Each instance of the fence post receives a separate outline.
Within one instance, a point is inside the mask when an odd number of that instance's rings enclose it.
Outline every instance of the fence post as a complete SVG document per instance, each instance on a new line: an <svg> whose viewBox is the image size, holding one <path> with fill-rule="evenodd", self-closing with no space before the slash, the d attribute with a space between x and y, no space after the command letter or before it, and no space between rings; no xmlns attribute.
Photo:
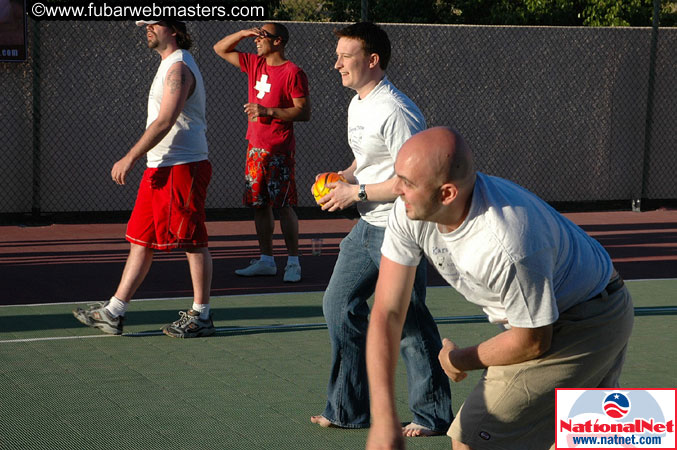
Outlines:
<svg viewBox="0 0 677 450"><path fill-rule="evenodd" d="M32 205L31 210L33 218L37 220L41 213L41 149L40 120L41 116L40 103L40 34L40 30L39 21L32 21L33 28L32 57L32 62L33 80L32 85L33 141L33 150L32 173L33 177L32 190Z"/></svg>
<svg viewBox="0 0 677 450"><path fill-rule="evenodd" d="M640 196L632 200L632 210L636 212L641 212L641 201L647 198L646 189L650 159L651 147L651 140L653 116L653 104L655 80L657 47L659 27L660 0L653 0L653 7L652 34L651 41L648 84L647 97L647 104L645 128L645 135L642 168L641 191Z"/></svg>

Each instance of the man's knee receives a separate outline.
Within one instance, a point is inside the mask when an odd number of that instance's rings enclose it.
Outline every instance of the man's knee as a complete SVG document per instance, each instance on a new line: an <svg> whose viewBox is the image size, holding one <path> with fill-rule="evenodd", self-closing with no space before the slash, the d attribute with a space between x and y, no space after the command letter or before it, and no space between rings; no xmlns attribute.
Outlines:
<svg viewBox="0 0 677 450"><path fill-rule="evenodd" d="M275 209L279 215L281 219L292 219L296 217L296 215L294 209L289 205L288 205Z"/></svg>
<svg viewBox="0 0 677 450"><path fill-rule="evenodd" d="M263 216L272 215L273 211L273 209L271 205L260 205L254 207L254 214L257 216Z"/></svg>
<svg viewBox="0 0 677 450"><path fill-rule="evenodd" d="M208 247L192 247L188 248L183 249L187 254L191 255L198 254L200 255L209 256L210 254Z"/></svg>
<svg viewBox="0 0 677 450"><path fill-rule="evenodd" d="M341 301L334 295L334 290L328 287L323 297L323 301L322 305L325 318L335 318L341 315L343 310L343 306Z"/></svg>
<svg viewBox="0 0 677 450"><path fill-rule="evenodd" d="M130 243L130 254L139 255L143 254L144 255L151 255L155 252L153 248L131 242Z"/></svg>
<svg viewBox="0 0 677 450"><path fill-rule="evenodd" d="M456 440L452 438L451 440L452 442L452 450L472 450L472 448L471 447Z"/></svg>

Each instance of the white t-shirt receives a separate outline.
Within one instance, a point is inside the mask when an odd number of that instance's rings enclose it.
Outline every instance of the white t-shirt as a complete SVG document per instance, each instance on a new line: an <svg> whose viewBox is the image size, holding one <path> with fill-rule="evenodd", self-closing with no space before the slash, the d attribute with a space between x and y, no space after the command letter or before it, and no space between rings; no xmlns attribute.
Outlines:
<svg viewBox="0 0 677 450"><path fill-rule="evenodd" d="M529 191L507 180L478 173L468 216L459 228L449 233L441 233L435 223L408 219L402 199L398 199L390 216L381 253L392 261L409 266L417 265L423 253L447 282L469 301L482 307L491 322L526 328L534 328L554 323L561 312L598 294L608 284L613 268L609 255L601 245L577 226Z"/></svg>
<svg viewBox="0 0 677 450"><path fill-rule="evenodd" d="M208 158L208 151L206 135L206 96L202 76L191 54L186 50L178 49L162 61L158 69L149 92L148 103L147 128L158 116L162 99L164 83L169 68L177 62L183 61L191 71L195 79L195 87L193 92L187 99L184 106L175 123L166 136L154 147L147 154L147 167L158 167L171 166L204 160Z"/></svg>
<svg viewBox="0 0 677 450"><path fill-rule="evenodd" d="M394 165L397 154L406 140L426 127L425 120L419 108L406 96L394 87L385 76L376 87L362 100L357 94L351 101L348 111L348 140L356 161L356 168L354 175L360 184L372 184L386 181L395 175ZM362 218L370 224L381 227L386 227L388 214L392 206L392 202L367 202L358 202L357 206Z"/></svg>

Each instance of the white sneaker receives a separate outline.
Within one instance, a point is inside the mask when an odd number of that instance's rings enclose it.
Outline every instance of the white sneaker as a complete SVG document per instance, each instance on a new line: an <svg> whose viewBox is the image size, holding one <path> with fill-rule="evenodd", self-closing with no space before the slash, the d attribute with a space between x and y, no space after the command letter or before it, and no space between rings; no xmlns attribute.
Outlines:
<svg viewBox="0 0 677 450"><path fill-rule="evenodd" d="M301 279L301 268L299 264L288 264L285 268L285 272L283 280L285 282L299 282Z"/></svg>
<svg viewBox="0 0 677 450"><path fill-rule="evenodd" d="M273 276L277 274L277 269L275 265L270 265L258 259L254 259L250 261L250 264L247 268L235 270L235 274L242 276Z"/></svg>

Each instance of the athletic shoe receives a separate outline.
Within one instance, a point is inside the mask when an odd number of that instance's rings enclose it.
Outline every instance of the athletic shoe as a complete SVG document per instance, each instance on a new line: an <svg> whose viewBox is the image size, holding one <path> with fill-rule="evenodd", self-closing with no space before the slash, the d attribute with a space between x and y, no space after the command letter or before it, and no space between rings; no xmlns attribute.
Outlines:
<svg viewBox="0 0 677 450"><path fill-rule="evenodd" d="M72 311L75 318L85 325L99 329L105 333L110 334L118 335L122 334L123 326L124 316L114 317L105 309L109 302L108 302L89 305L88 309L78 308Z"/></svg>
<svg viewBox="0 0 677 450"><path fill-rule="evenodd" d="M299 264L288 264L285 268L285 272L283 280L285 282L299 282L301 279L301 268Z"/></svg>
<svg viewBox="0 0 677 450"><path fill-rule="evenodd" d="M262 261L257 259L250 260L250 264L247 268L235 270L235 274L242 276L273 276L277 274L277 269L275 265L270 265Z"/></svg>
<svg viewBox="0 0 677 450"><path fill-rule="evenodd" d="M187 312L181 311L179 312L180 318L176 321L163 327L162 330L165 334L171 337L182 338L189 338L209 336L216 332L211 315L207 320L200 319L200 313L191 309Z"/></svg>

